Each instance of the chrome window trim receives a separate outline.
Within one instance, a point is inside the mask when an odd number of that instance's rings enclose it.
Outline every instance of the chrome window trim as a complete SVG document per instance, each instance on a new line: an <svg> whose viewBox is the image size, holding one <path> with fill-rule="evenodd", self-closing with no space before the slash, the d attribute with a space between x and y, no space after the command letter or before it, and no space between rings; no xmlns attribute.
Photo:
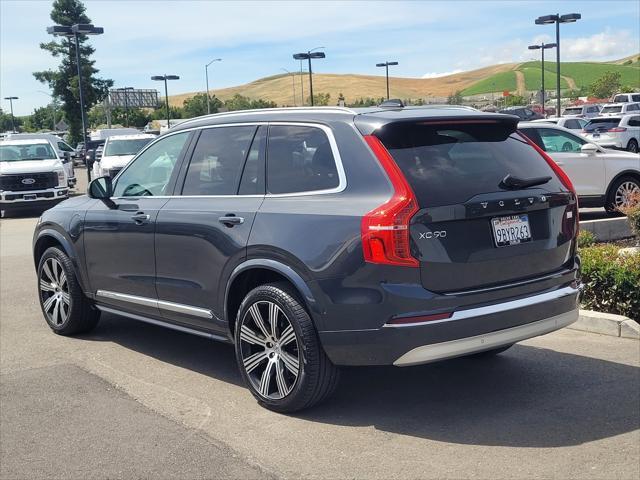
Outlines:
<svg viewBox="0 0 640 480"><path fill-rule="evenodd" d="M382 327L389 328L400 328L431 325L487 315L503 312L555 300L572 295L576 295L581 291L579 287L569 286L556 290L515 300L473 308L453 312L452 316L446 319L423 322L419 322L400 324L391 324L387 323Z"/></svg>
<svg viewBox="0 0 640 480"><path fill-rule="evenodd" d="M243 122L201 126L184 129L174 132L170 132L159 137L155 141L151 142L132 159L118 174L113 180L114 185L117 180L128 167L141 155L154 144L167 137L181 133L214 128L218 128L234 126L254 126L267 125L290 126L305 126L314 128L318 128L324 131L329 141L336 166L338 174L339 182L338 186L331 189L295 192L291 193L275 194L268 193L264 194L234 195L179 195L157 196L146 197L142 196L137 197L133 196L127 197L113 197L114 200L139 199L149 198L158 199L199 198L264 198L281 198L305 196L332 194L339 193L345 190L347 185L346 175L335 137L331 128L320 123L308 122L282 121L274 121L272 122Z"/></svg>
<svg viewBox="0 0 640 480"><path fill-rule="evenodd" d="M213 314L211 310L178 303L127 294L103 290L97 290L96 296L135 304L155 308L162 310L185 314L208 319L213 319Z"/></svg>

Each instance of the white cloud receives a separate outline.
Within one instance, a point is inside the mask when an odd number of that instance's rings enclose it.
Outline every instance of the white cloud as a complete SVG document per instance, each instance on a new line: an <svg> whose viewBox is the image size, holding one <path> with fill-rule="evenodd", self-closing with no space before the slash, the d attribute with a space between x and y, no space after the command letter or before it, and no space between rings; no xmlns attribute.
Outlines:
<svg viewBox="0 0 640 480"><path fill-rule="evenodd" d="M640 39L632 35L630 31L626 30L613 31L608 28L603 32L585 37L561 39L561 53L566 60L591 60L621 58L636 53L640 50Z"/></svg>
<svg viewBox="0 0 640 480"><path fill-rule="evenodd" d="M455 70L444 72L435 72L427 73L421 76L421 78L426 79L437 78L452 75L459 73L460 73L464 70L461 69L453 69Z"/></svg>

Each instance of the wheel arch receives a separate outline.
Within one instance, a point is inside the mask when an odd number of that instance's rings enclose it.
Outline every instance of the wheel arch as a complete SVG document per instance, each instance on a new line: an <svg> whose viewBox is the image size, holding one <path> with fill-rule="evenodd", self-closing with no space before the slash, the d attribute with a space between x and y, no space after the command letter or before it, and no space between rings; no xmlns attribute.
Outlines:
<svg viewBox="0 0 640 480"><path fill-rule="evenodd" d="M621 177L629 176L635 179L640 182L640 171L632 170L626 170L619 173L610 181L606 191L605 198L606 202L612 191L614 185Z"/></svg>
<svg viewBox="0 0 640 480"><path fill-rule="evenodd" d="M289 266L273 259L251 259L237 266L232 273L227 283L224 300L224 317L227 322L230 338L233 338L237 311L243 299L250 290L261 284L282 281L288 282L294 289L307 309L317 328L316 318L322 314L320 306L308 285L301 275Z"/></svg>
<svg viewBox="0 0 640 480"><path fill-rule="evenodd" d="M35 268L37 269L41 258L45 251L51 247L59 247L70 259L76 274L77 279L80 284L83 291L86 291L83 278L80 274L77 255L70 241L61 233L55 229L47 228L38 232L33 244L33 256Z"/></svg>

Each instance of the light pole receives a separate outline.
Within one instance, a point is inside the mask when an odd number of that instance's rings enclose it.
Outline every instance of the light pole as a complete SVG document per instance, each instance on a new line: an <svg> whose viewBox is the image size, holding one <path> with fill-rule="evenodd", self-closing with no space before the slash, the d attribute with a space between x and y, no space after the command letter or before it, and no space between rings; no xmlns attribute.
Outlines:
<svg viewBox="0 0 640 480"><path fill-rule="evenodd" d="M310 85L310 98L311 106L314 106L313 90L312 77L312 72L311 59L316 59L325 58L326 56L324 52L314 52L314 50L322 49L325 47L317 47L311 50L310 50L305 53L298 53L293 55L293 58L297 60L308 60L308 64Z"/></svg>
<svg viewBox="0 0 640 480"><path fill-rule="evenodd" d="M561 102L560 79L560 23L572 23L582 18L580 13L572 13L570 14L560 15L560 14L540 16L535 21L535 25L546 25L555 23L556 27L556 54L557 72L556 70L557 109L556 116L561 118Z"/></svg>
<svg viewBox="0 0 640 480"><path fill-rule="evenodd" d="M134 90L134 88L132 87L122 87L115 90L124 92L125 108L125 119L126 127L129 127L129 121L128 100L128 92Z"/></svg>
<svg viewBox="0 0 640 480"><path fill-rule="evenodd" d="M47 27L47 33L54 35L63 36L68 38L73 37L75 46L77 71L78 77L78 87L82 126L82 135L85 154L85 164L87 167L87 173L88 181L91 182L91 176L86 154L88 150L87 145L87 133L82 80L82 69L80 61L80 52L79 35L99 35L104 33L103 27L96 27L91 24L75 24L71 26L56 25L51 27Z"/></svg>
<svg viewBox="0 0 640 480"><path fill-rule="evenodd" d="M11 119L12 125L12 133L16 133L15 124L15 122L13 110L13 103L12 105L13 100L16 100L20 98L15 96L10 96L8 97L4 97L5 100L9 100L10 104Z"/></svg>
<svg viewBox="0 0 640 480"><path fill-rule="evenodd" d="M281 70L285 71L287 74L291 76L292 80L292 88L293 102L293 106L297 106L296 103L295 83L295 79L293 75L290 71L285 68L281 68Z"/></svg>
<svg viewBox="0 0 640 480"><path fill-rule="evenodd" d="M376 67L385 67L386 73L386 89L387 99L388 101L390 97L389 82L389 66L393 66L398 65L398 62L389 62L387 61L383 63L378 63L377 62Z"/></svg>
<svg viewBox="0 0 640 480"><path fill-rule="evenodd" d="M207 114L210 114L210 102L209 89L208 68L212 63L222 61L222 59L220 58L216 58L211 61L207 64L205 66L206 87L207 107Z"/></svg>
<svg viewBox="0 0 640 480"><path fill-rule="evenodd" d="M171 128L170 127L170 112L168 98L168 91L167 80L179 80L180 77L176 75L165 75L167 74L159 76L152 76L150 80L159 81L164 81L165 91L166 108L167 122L167 129Z"/></svg>
<svg viewBox="0 0 640 480"><path fill-rule="evenodd" d="M545 49L548 49L556 47L555 43L546 44L542 43L538 45L532 45L528 46L528 50L534 50L541 49L541 66L542 84L541 101L543 109L543 115L547 116L546 115L545 110L545 76L544 78L545 72L544 64L545 58L545 52L544 54Z"/></svg>

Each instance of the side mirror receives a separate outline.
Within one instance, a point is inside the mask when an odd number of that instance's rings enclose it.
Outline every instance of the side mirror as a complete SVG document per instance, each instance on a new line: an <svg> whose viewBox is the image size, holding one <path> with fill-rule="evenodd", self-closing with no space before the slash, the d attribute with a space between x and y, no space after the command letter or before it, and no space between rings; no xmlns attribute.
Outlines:
<svg viewBox="0 0 640 480"><path fill-rule="evenodd" d="M71 156L70 152L63 152L63 156L62 163L66 163L65 164L70 162Z"/></svg>
<svg viewBox="0 0 640 480"><path fill-rule="evenodd" d="M600 150L598 146L592 143L587 143L583 145L582 144L581 151L582 153L591 154L597 153Z"/></svg>
<svg viewBox="0 0 640 480"><path fill-rule="evenodd" d="M88 188L88 195L90 198L99 199L104 201L110 199L113 194L112 183L112 179L107 176L97 178L91 181Z"/></svg>

